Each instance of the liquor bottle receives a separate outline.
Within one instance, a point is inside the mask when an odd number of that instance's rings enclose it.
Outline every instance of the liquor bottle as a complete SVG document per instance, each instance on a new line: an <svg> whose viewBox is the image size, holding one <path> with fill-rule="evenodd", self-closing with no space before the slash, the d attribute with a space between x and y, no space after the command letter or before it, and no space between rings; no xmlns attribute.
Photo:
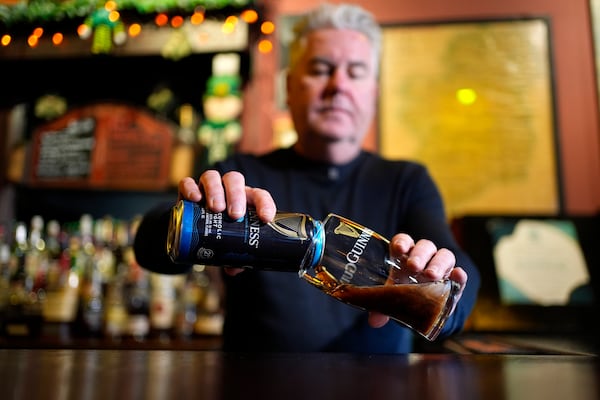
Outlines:
<svg viewBox="0 0 600 400"><path fill-rule="evenodd" d="M209 282L206 275L203 270L205 266L194 265L190 271L186 274L184 282L177 295L177 305L175 329L178 337L188 338L195 334L195 325L197 321L200 303L204 296Z"/></svg>
<svg viewBox="0 0 600 400"><path fill-rule="evenodd" d="M96 267L100 275L101 284L104 291L115 273L116 267L116 260L115 258L118 245L115 241L115 237L114 233L115 229L115 222L112 217L106 216L95 221L94 228L94 260L96 264Z"/></svg>
<svg viewBox="0 0 600 400"><path fill-rule="evenodd" d="M15 336L34 337L40 335L42 324L41 306L38 300L38 296L34 291L34 276L30 273L32 267L28 268L28 262L29 244L27 232L27 225L23 222L17 222L13 237L13 244L9 264L10 274L8 294L8 303L5 311L4 326L4 333L9 336Z"/></svg>
<svg viewBox="0 0 600 400"><path fill-rule="evenodd" d="M72 335L72 325L75 320L78 302L78 279L73 280L71 276L70 259L67 247L63 237L64 233L60 224L57 220L50 220L46 225L45 248L44 258L47 265L46 270L44 296L42 304L42 311L44 319L44 335L67 339Z"/></svg>
<svg viewBox="0 0 600 400"><path fill-rule="evenodd" d="M44 219L39 215L34 215L31 220L30 225L28 241L29 241L28 248L26 255L26 265L27 275L31 277L32 281L32 292L37 296L44 291L46 283L47 268L46 251L46 245L44 235Z"/></svg>
<svg viewBox="0 0 600 400"><path fill-rule="evenodd" d="M151 327L150 318L151 288L150 276L149 272L140 267L136 260L132 245L141 217L134 217L128 226L122 223L117 231L123 268L126 272L125 289L125 300L128 320L127 325L127 335L137 341L144 341L150 334Z"/></svg>
<svg viewBox="0 0 600 400"><path fill-rule="evenodd" d="M448 279L431 281L418 274L411 274L402 261L391 257L389 240L370 229L346 218L331 213L321 222L306 214L278 212L271 223L260 222L254 209L249 209L245 217L237 221L230 219L223 213L212 213L197 203L182 200L173 207L166 247L172 261L191 264L198 263L217 266L248 267L285 272L295 272L305 281L338 300L352 306L366 310L379 312L410 328L430 341L435 339L454 308L460 288L459 284Z"/></svg>
<svg viewBox="0 0 600 400"><path fill-rule="evenodd" d="M0 337L4 332L4 323L6 310L9 302L10 272L10 245L6 236L5 225L0 225Z"/></svg>
<svg viewBox="0 0 600 400"><path fill-rule="evenodd" d="M105 336L114 340L119 340L129 333L128 324L129 324L127 286L129 274L129 267L124 255L128 244L128 236L126 230L126 225L121 221L116 220L112 229L112 237L110 246L114 265L114 271L107 277L105 302L104 327ZM104 237L104 241L107 241L109 229L105 229Z"/></svg>
<svg viewBox="0 0 600 400"><path fill-rule="evenodd" d="M150 319L150 337L163 341L172 339L174 335L176 305L176 297L177 287L181 282L183 275L166 275L150 273L151 292L149 313Z"/></svg>
<svg viewBox="0 0 600 400"><path fill-rule="evenodd" d="M104 312L104 336L117 341L127 334L127 330L128 316L125 298L125 289L126 275L127 271L123 267L123 263L118 263L117 270L110 281L107 285Z"/></svg>
<svg viewBox="0 0 600 400"><path fill-rule="evenodd" d="M127 249L125 253L127 269L127 276L125 290L125 301L128 321L127 324L127 334L135 340L140 342L149 336L151 328L150 317L151 319L151 286L149 273L132 260L132 249Z"/></svg>
<svg viewBox="0 0 600 400"><path fill-rule="evenodd" d="M75 268L80 274L78 315L77 320L77 329L80 336L94 337L98 337L102 335L103 331L103 322L104 312L102 278L101 274L94 256L96 251L93 236L93 220L90 214L85 214L81 216L79 223L79 235L76 239L80 243L76 245L75 258Z"/></svg>
<svg viewBox="0 0 600 400"><path fill-rule="evenodd" d="M203 295L200 299L197 310L197 317L194 329L195 334L203 336L217 336L222 334L224 319L224 315L222 307L222 296L218 280L219 274L210 273L215 271L203 267L202 271L205 279ZM197 266L198 268L205 266Z"/></svg>

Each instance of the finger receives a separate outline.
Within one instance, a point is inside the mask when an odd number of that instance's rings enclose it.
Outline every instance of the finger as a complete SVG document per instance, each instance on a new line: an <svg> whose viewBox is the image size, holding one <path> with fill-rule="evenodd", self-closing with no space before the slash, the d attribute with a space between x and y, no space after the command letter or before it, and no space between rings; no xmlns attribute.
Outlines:
<svg viewBox="0 0 600 400"><path fill-rule="evenodd" d="M375 328L379 328L383 326L388 322L390 318L387 316L377 312L369 312L368 318L368 322L371 327Z"/></svg>
<svg viewBox="0 0 600 400"><path fill-rule="evenodd" d="M245 214L247 201L246 196L245 178L242 174L236 171L230 171L223 175L223 185L225 189L225 196L227 200L227 211L229 216L234 219L242 218Z"/></svg>
<svg viewBox="0 0 600 400"><path fill-rule="evenodd" d="M197 202L202 199L202 195L200 189L198 185L194 179L190 177L187 177L180 180L178 184L178 200L186 199L192 201Z"/></svg>
<svg viewBox="0 0 600 400"><path fill-rule="evenodd" d="M399 257L403 255L407 255L411 251L415 244L415 243L411 236L403 233L400 233L393 236L391 242L391 246L392 256Z"/></svg>
<svg viewBox="0 0 600 400"><path fill-rule="evenodd" d="M467 282L468 278L468 274L460 267L454 267L450 273L449 278L454 281L458 283L460 285L460 289L456 295L457 302L461 297Z"/></svg>
<svg viewBox="0 0 600 400"><path fill-rule="evenodd" d="M215 170L206 170L200 177L199 182L205 198L205 202L208 209L214 212L221 212L226 209L225 191L220 173Z"/></svg>
<svg viewBox="0 0 600 400"><path fill-rule="evenodd" d="M428 265L428 263L437 252L437 248L433 242L425 239L421 239L415 243L413 247L409 251L404 259L404 266L410 271L414 273L421 273ZM432 273L437 270L435 267ZM406 242L406 239L402 240Z"/></svg>
<svg viewBox="0 0 600 400"><path fill-rule="evenodd" d="M467 283L468 277L467 273L460 267L455 267L450 271L449 278L463 286Z"/></svg>
<svg viewBox="0 0 600 400"><path fill-rule="evenodd" d="M269 222L273 220L275 216L276 212L276 206L274 201L270 193L265 190L260 188L256 188L246 187L246 196L248 203L252 205L256 208L257 214L263 222Z"/></svg>
<svg viewBox="0 0 600 400"><path fill-rule="evenodd" d="M423 271L423 275L433 280L436 280L449 277L452 271L455 266L456 260L454 253L447 249L443 248L435 252L433 256L429 260L424 270Z"/></svg>

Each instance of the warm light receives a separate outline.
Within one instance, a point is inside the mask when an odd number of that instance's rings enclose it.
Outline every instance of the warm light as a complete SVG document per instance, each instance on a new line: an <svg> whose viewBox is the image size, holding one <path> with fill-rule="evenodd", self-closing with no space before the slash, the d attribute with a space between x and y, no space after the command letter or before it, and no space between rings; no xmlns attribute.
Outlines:
<svg viewBox="0 0 600 400"><path fill-rule="evenodd" d="M5 34L1 37L0 42L2 46L7 46L11 43L12 39L10 35L9 34Z"/></svg>
<svg viewBox="0 0 600 400"><path fill-rule="evenodd" d="M266 35L271 34L274 32L275 28L275 24L269 21L266 21L261 24L261 32Z"/></svg>
<svg viewBox="0 0 600 400"><path fill-rule="evenodd" d="M157 26L163 26L167 24L168 22L168 17L167 15L163 13L158 13L155 18L155 22Z"/></svg>
<svg viewBox="0 0 600 400"><path fill-rule="evenodd" d="M138 36L141 32L142 28L140 24L136 23L134 23L130 25L128 29L128 33L130 37L134 37Z"/></svg>
<svg viewBox="0 0 600 400"><path fill-rule="evenodd" d="M177 28L183 25L184 20L183 17L179 16L174 16L171 21L171 25L173 28Z"/></svg>
<svg viewBox="0 0 600 400"><path fill-rule="evenodd" d="M119 20L120 16L119 12L115 10L114 10L110 12L108 18L111 22L115 22Z"/></svg>
<svg viewBox="0 0 600 400"><path fill-rule="evenodd" d="M264 40L260 40L258 44L258 51L261 53L265 54L271 52L273 48L273 45L271 41L266 39L262 39Z"/></svg>
<svg viewBox="0 0 600 400"><path fill-rule="evenodd" d="M229 16L225 21L222 27L222 31L227 34L232 33L235 29L235 27L237 23L237 17L233 17Z"/></svg>
<svg viewBox="0 0 600 400"><path fill-rule="evenodd" d="M38 37L36 38L40 38L43 34L43 28L39 27L35 28L32 34L32 35Z"/></svg>
<svg viewBox="0 0 600 400"><path fill-rule="evenodd" d="M456 91L456 97L459 102L460 103L464 105L470 105L474 103L476 101L477 97L475 90L468 88L463 88Z"/></svg>
<svg viewBox="0 0 600 400"><path fill-rule="evenodd" d="M89 29L87 25L83 24L80 24L77 28L77 32L78 36L83 37Z"/></svg>
<svg viewBox="0 0 600 400"><path fill-rule="evenodd" d="M116 9L117 5L115 1L110 0L106 2L104 6L105 10L110 11L112 11Z"/></svg>
<svg viewBox="0 0 600 400"><path fill-rule="evenodd" d="M205 13L199 12L194 12L190 18L190 20L193 25L197 25L201 24L204 20L205 19L204 14Z"/></svg>
<svg viewBox="0 0 600 400"><path fill-rule="evenodd" d="M39 42L39 37L34 35L30 35L28 38L27 42L30 47L32 47L32 48L37 46Z"/></svg>
<svg viewBox="0 0 600 400"><path fill-rule="evenodd" d="M253 23L257 21L258 19L258 13L254 10L246 10L241 13L240 17L247 23Z"/></svg>
<svg viewBox="0 0 600 400"><path fill-rule="evenodd" d="M64 38L62 33L58 32L56 33L54 33L52 37L52 43L56 46L60 45L62 43Z"/></svg>

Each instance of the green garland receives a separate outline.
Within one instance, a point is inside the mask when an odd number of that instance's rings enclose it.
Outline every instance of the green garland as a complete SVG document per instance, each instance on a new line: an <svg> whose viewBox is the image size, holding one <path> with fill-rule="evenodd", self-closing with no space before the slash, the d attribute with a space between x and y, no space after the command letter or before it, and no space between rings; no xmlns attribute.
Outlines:
<svg viewBox="0 0 600 400"><path fill-rule="evenodd" d="M102 5L104 1L92 0L66 0L62 1L40 0L24 0L14 5L0 5L0 27L7 29L24 25L40 25L61 23L67 21L84 19ZM198 7L203 7L207 12L229 8L241 8L253 5L254 0L115 0L119 11L134 13L141 17L162 12L172 13L176 12L183 13L191 13Z"/></svg>

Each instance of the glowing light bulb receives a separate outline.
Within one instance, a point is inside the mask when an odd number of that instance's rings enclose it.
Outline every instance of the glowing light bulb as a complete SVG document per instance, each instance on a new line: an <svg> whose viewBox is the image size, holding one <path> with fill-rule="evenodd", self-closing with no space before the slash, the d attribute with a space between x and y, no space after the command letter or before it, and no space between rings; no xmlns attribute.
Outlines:
<svg viewBox="0 0 600 400"><path fill-rule="evenodd" d="M12 38L9 34L5 34L0 38L0 42L2 46L7 46L11 43L12 39Z"/></svg>
<svg viewBox="0 0 600 400"><path fill-rule="evenodd" d="M245 10L241 13L240 17L247 23L253 23L257 21L258 19L258 13L254 10Z"/></svg>
<svg viewBox="0 0 600 400"><path fill-rule="evenodd" d="M267 39L262 39L264 40L260 40L258 44L258 50L259 52L264 54L269 53L272 51L273 47L273 45L271 41Z"/></svg>
<svg viewBox="0 0 600 400"><path fill-rule="evenodd" d="M273 22L269 21L266 21L261 24L261 32L266 35L271 34L274 32L275 28L275 26Z"/></svg>
<svg viewBox="0 0 600 400"><path fill-rule="evenodd" d="M456 97L459 102L460 103L464 105L470 105L474 103L476 101L477 97L477 93L473 89L469 88L462 88L456 91Z"/></svg>

